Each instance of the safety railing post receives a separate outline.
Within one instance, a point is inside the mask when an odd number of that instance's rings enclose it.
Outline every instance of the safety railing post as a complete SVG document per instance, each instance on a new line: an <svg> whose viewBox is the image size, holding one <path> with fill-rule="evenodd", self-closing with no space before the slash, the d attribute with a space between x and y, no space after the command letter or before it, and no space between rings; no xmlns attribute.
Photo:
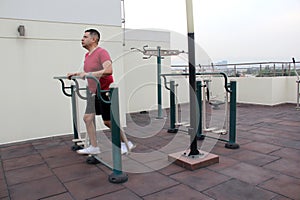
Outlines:
<svg viewBox="0 0 300 200"><path fill-rule="evenodd" d="M113 172L109 177L109 181L112 183L123 183L127 181L128 179L128 175L122 171L122 165L121 148L120 123L119 102L118 88L111 87L113 88L110 89L111 95L111 125L112 143L112 147L113 167Z"/></svg>
<svg viewBox="0 0 300 200"><path fill-rule="evenodd" d="M177 130L175 123L176 123L176 107L175 100L176 102L175 97L176 99L175 92L175 81L170 81L170 128L168 130L169 133L176 133L178 132L178 128Z"/></svg>
<svg viewBox="0 0 300 200"><path fill-rule="evenodd" d="M231 89L230 98L230 111L229 128L229 143L228 141L225 145L225 147L231 149L235 149L239 148L239 146L236 142L236 81L230 81L230 91Z"/></svg>

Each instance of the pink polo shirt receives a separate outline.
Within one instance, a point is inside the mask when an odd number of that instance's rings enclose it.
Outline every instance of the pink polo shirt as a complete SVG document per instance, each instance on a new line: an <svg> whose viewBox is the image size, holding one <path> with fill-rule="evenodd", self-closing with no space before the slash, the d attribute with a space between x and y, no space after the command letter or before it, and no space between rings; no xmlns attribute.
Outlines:
<svg viewBox="0 0 300 200"><path fill-rule="evenodd" d="M100 47L97 47L91 54L90 56L89 53L86 53L85 57L84 66L84 71L88 73L89 72L93 72L98 71L103 69L103 65L102 64L106 61L111 61L111 59L109 53L104 49ZM105 76L100 78L101 89L104 90L109 90L109 87L110 85L113 81L113 76L111 75L107 76ZM88 87L92 93L96 93L96 89L97 87L95 81L88 79Z"/></svg>

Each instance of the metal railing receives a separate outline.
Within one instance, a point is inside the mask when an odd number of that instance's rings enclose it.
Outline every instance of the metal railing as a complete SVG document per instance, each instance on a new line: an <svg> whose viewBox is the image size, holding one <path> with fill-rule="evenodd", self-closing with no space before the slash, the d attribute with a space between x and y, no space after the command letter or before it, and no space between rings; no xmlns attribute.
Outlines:
<svg viewBox="0 0 300 200"><path fill-rule="evenodd" d="M235 77L247 76L260 77L264 77L287 76L295 76L300 73L300 62L295 62L295 64L292 62L251 62L247 63L239 63L221 64L217 64L211 63L211 65L200 65L196 66L197 72L225 72L228 76ZM189 67L185 66L180 66L172 65L172 71L181 72L187 72Z"/></svg>
<svg viewBox="0 0 300 200"><path fill-rule="evenodd" d="M211 63L211 65L203 65L199 64L197 67L197 73L210 72L221 72L226 73L228 77L245 77L243 76L252 77L267 77L290 76L296 76L297 91L296 95L296 105L297 103L296 109L300 110L300 75L299 77L300 71L300 62L296 62L294 58L292 58L292 62L257 62L243 63L221 64L217 64ZM173 65L171 70L177 74L184 73L188 72L188 66L183 65L177 66L179 65Z"/></svg>

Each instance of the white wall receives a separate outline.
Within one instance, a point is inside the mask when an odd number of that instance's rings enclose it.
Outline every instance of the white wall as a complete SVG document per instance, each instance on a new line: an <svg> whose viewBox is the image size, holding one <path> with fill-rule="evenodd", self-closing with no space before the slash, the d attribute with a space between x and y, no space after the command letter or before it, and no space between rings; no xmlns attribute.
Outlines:
<svg viewBox="0 0 300 200"><path fill-rule="evenodd" d="M237 101L240 103L252 103L259 104L272 105L272 93L273 95L272 88L273 88L272 83L272 79L274 78L264 77L244 77L242 78L235 78L233 79L237 81Z"/></svg>
<svg viewBox="0 0 300 200"><path fill-rule="evenodd" d="M16 0L0 0L0 18L18 19L33 20L43 21L62 22L74 23L91 24L103 24L108 25L121 26L121 6L120 0L90 0L86 2L79 0L63 0L65 1L57 0L46 1L44 0L28 0L24 1Z"/></svg>
<svg viewBox="0 0 300 200"><path fill-rule="evenodd" d="M52 78L57 75L64 75L68 72L81 70L84 52L80 43L84 30L88 28L98 28L102 34L102 46L108 49L113 60L123 52L122 47L121 12L121 0L91 0L87 2L76 0L59 1L55 0L50 1L30 0L25 1L13 0L0 0L0 42L1 46L0 53L0 62L2 73L6 75L1 78L0 87L2 94L0 109L1 131L0 144L3 143L68 133L72 133L70 103L70 99L62 95L58 81ZM123 73L123 61L119 60L114 63L114 68L119 67L115 72L115 80ZM25 25L25 37L19 37L17 29L19 25ZM125 112L120 119L125 122ZM79 106L84 107L84 102L80 102ZM121 111L124 106L121 101Z"/></svg>
<svg viewBox="0 0 300 200"><path fill-rule="evenodd" d="M102 43L99 45L107 48L110 53L113 60L123 53L122 44L122 31L121 27L113 26L82 24L48 22L27 20L11 19L0 19L0 26L5 28L0 28L0 43L2 47L0 50L0 62L2 75L0 87L2 95L0 107L1 132L0 143L4 143L35 138L47 137L53 135L72 133L71 118L70 99L64 96L61 91L60 84L57 80L53 80L53 76L64 75L68 72L78 71L82 70L82 65L85 51L81 46L81 40L84 30L91 27L99 29L102 34ZM123 61L119 60L113 63L116 81L123 73ZM26 37L19 37L17 33L17 28L19 24L25 25L26 31Z"/></svg>
<svg viewBox="0 0 300 200"><path fill-rule="evenodd" d="M297 90L296 77L289 77L291 78L286 78L286 88L285 86L286 94L286 98L288 103L296 103L297 101L297 92L296 92Z"/></svg>
<svg viewBox="0 0 300 200"><path fill-rule="evenodd" d="M124 48L124 78L126 90L125 89L126 95L126 111L129 112L147 111L157 109L157 57L152 57L149 59L143 59L143 54L137 51L131 51L131 48L138 48L143 50L143 46L147 45L150 47L146 49L155 49L159 46L161 46L161 49L170 49L170 33L166 32L162 32L147 30L127 30L126 35L126 44ZM171 71L170 66L170 57L166 57L162 61L162 73L166 73ZM164 99L162 103L164 108L169 105L168 97L168 93L162 85L162 95Z"/></svg>
<svg viewBox="0 0 300 200"><path fill-rule="evenodd" d="M241 77L237 78L230 78L237 81L237 99L238 103L244 103L255 104L268 105L272 106L284 103L296 103L296 77Z"/></svg>

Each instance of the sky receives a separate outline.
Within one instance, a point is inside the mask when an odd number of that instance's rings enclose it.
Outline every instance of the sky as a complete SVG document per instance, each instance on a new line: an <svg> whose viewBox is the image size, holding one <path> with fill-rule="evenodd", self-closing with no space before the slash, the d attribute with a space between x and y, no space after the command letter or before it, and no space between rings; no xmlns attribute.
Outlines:
<svg viewBox="0 0 300 200"><path fill-rule="evenodd" d="M230 63L242 62L271 61L291 61L294 56L296 61L300 61L300 0L193 0L193 4L195 35L196 45L203 49L214 63L219 61L226 60ZM125 13L126 27L136 29L161 29L173 32L182 36L183 43L187 43L187 29L185 0L125 0Z"/></svg>

